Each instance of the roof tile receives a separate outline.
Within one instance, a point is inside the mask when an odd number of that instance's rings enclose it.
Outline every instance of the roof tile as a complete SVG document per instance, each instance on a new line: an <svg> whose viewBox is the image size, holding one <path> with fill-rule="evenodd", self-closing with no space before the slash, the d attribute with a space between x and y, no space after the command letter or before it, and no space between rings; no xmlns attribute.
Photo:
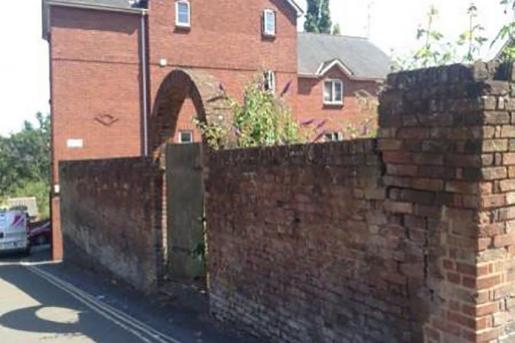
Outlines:
<svg viewBox="0 0 515 343"><path fill-rule="evenodd" d="M306 33L304 32L298 34L298 72L302 75L317 75L320 66L327 65L337 59L352 72L352 77L359 79L385 79L390 70L391 62L388 56L380 49L365 38L323 34Z"/></svg>

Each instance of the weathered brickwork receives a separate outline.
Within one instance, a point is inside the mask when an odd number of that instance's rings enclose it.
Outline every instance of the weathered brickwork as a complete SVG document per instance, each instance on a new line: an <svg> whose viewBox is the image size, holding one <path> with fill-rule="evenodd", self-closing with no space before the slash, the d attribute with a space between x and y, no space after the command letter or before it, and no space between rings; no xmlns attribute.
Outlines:
<svg viewBox="0 0 515 343"><path fill-rule="evenodd" d="M511 181L509 177L511 124L510 111L510 82L493 80L509 76L501 74L504 69L495 64L479 63L469 68L461 65L390 75L387 88L381 98L379 147L382 151L386 170L383 180L388 189L388 203L398 214L399 220L405 227L406 239L412 242L415 253L401 264L401 268L406 267L408 288L421 294L428 316L422 318L426 342L497 342L510 328L503 325L509 320L510 278L510 239L509 222ZM420 288L417 284L421 275L425 276L425 284Z"/></svg>
<svg viewBox="0 0 515 343"><path fill-rule="evenodd" d="M482 119L484 124L483 140L481 145L482 153L482 169L469 177L481 180L479 190L482 199L479 204L477 242L479 253L475 272L477 276L475 285L476 291L476 304L475 308L476 320L483 324L485 329L482 335L486 338L496 337L498 342L515 342L515 233L514 229L515 209L514 189L515 181L515 157L515 91L513 82L514 78L510 68L498 68L496 80L485 80L482 86L481 103L483 107Z"/></svg>
<svg viewBox="0 0 515 343"><path fill-rule="evenodd" d="M160 269L161 251L162 207L163 178L162 173L152 160L138 158L108 160L61 162L60 167L62 193L61 200L61 211L62 229L65 242L65 259L74 259L93 267L100 266L139 289L148 292L155 289Z"/></svg>
<svg viewBox="0 0 515 343"><path fill-rule="evenodd" d="M403 228L388 228L389 219L383 209L386 190L380 186L381 171L380 158L371 139L340 143L222 152L210 154L208 188L207 208L211 310L216 317L226 321L243 324L254 334L280 342L412 342L413 317L404 285L405 278L396 261L405 258Z"/></svg>
<svg viewBox="0 0 515 343"><path fill-rule="evenodd" d="M381 96L379 140L375 141L358 141L311 146L211 153L208 160L207 203L210 286L212 312L222 320L242 324L251 332L276 342L510 342L515 329L513 271L515 265L513 232L514 206L515 122L512 118L515 103L509 67L479 63L473 66L456 65L391 75Z"/></svg>

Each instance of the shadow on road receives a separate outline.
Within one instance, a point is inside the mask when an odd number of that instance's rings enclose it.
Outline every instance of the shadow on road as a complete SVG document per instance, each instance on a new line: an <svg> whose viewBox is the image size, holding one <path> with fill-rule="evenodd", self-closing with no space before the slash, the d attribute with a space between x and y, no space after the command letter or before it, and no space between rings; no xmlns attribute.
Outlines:
<svg viewBox="0 0 515 343"><path fill-rule="evenodd" d="M109 325L99 325L98 315L88 309L73 298L25 268L20 266L24 261L37 264L49 262L50 254L48 249L39 249L29 257L18 255L6 255L0 256L0 287L4 283L4 289L0 290L0 300L3 308L0 308L0 326L9 329L19 331L25 334L49 337L55 336L52 342L65 342L75 336L86 337L94 342L113 342L113 338L107 331L117 329ZM0 341L5 341L14 342L18 338L2 337Z"/></svg>
<svg viewBox="0 0 515 343"><path fill-rule="evenodd" d="M104 332L91 316L95 315L89 311L85 311L79 304L70 297L59 294L59 290L44 281L39 279L29 271L20 267L19 266L0 266L0 275L2 280L15 287L31 299L43 305L24 307L20 303L20 307L2 315L0 318L0 326L14 330L38 334L55 334L59 341L66 342L66 337L77 336L84 336L90 339L94 342L110 342L110 340L106 340ZM60 309L77 315L77 319L72 322L59 322L59 318L48 316L40 316L45 309Z"/></svg>
<svg viewBox="0 0 515 343"><path fill-rule="evenodd" d="M150 297L146 297L123 284L116 283L107 275L96 273L69 263L51 264L49 250L36 251L29 259L19 255L0 257L0 342L35 342L39 339L25 340L18 337L5 339L3 327L8 334L20 334L40 338L45 335L44 341L55 343L71 343L75 337L81 342L88 341L99 343L122 343L142 342L139 338L131 334L68 294L32 272L32 267L28 268L22 267L28 263L38 265L37 270L42 270L78 287L102 302L110 305L174 338L179 342L190 343L258 343L258 339L241 335L233 328L214 321L209 317L206 295L202 295L201 306L197 306L196 297L172 287L172 295L155 294ZM12 293L23 300L7 299ZM67 317L73 319L66 322Z"/></svg>
<svg viewBox="0 0 515 343"><path fill-rule="evenodd" d="M39 263L51 262L51 245L44 245L42 246L38 246L32 247L32 253L28 256L23 253L0 253L0 266L21 264L22 262Z"/></svg>

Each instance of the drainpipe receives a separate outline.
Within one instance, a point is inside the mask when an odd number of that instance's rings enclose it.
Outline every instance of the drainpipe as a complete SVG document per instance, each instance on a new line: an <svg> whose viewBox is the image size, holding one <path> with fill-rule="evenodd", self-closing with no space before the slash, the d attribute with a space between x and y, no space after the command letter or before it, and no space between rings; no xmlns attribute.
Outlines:
<svg viewBox="0 0 515 343"><path fill-rule="evenodd" d="M141 16L141 61L142 82L143 104L143 153L146 158L149 153L148 124L149 114L148 88L147 57L147 37L146 18L148 12L144 11Z"/></svg>

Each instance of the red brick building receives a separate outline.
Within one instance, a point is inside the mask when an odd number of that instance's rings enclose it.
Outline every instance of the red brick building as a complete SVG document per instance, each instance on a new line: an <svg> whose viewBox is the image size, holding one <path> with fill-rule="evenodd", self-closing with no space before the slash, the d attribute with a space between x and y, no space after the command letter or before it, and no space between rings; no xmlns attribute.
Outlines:
<svg viewBox="0 0 515 343"><path fill-rule="evenodd" d="M296 114L301 120L314 119L320 122L325 122L324 129L327 134L326 139L333 140L349 138L351 134L364 135L375 127L376 115L366 113L366 107L375 101L375 97L389 69L389 57L365 38L305 33L298 33L298 89L296 101Z"/></svg>
<svg viewBox="0 0 515 343"><path fill-rule="evenodd" d="M336 133L344 121L355 122L359 119L353 92L363 89L374 95L388 71L388 57L365 39L297 33L297 20L304 12L294 0L151 0L43 0L43 35L50 45L50 75L51 90L53 182L58 193L58 180L57 165L60 160L124 157L150 154L151 150L149 117L159 109L156 100L160 89L172 71L179 69L199 70L214 77L229 95L241 98L244 87L255 75L266 74L269 86L279 91L291 84L286 99L299 120L328 121L323 129L327 129L331 139L340 138ZM197 115L192 99L187 95L179 101L179 113L174 117L178 123L170 124L168 138L176 142L200 141L200 137L193 120Z"/></svg>
<svg viewBox="0 0 515 343"><path fill-rule="evenodd" d="M229 95L240 97L244 86L257 74L267 70L271 85L279 91L290 83L287 101L299 120L327 120L324 128L331 132L339 131L346 122L359 123L359 118L354 94L360 89L374 95L388 71L388 57L364 38L297 33L297 19L304 13L294 0L261 0L245 1L245 7L238 1L180 0L43 0L44 29L43 33L50 46L54 179L57 180L57 164L59 160L72 159L119 157L141 155L148 152L148 118L154 109L156 96L163 81L171 71L180 68L202 70L217 78ZM201 140L193 122L196 113L189 98L184 101L173 136L173 141Z"/></svg>
<svg viewBox="0 0 515 343"><path fill-rule="evenodd" d="M50 42L51 85L53 128L54 177L57 181L57 164L58 160L133 156L148 153L148 118L152 112L156 95L162 82L171 71L178 68L202 69L215 77L230 95L239 96L245 84L261 70L273 71L277 89L292 81L289 103L295 108L295 95L297 88L297 19L302 10L291 0L258 0L246 2L244 7L236 1L182 0L153 0L149 6L144 2L121 0L44 0L44 36ZM187 98L182 109L174 139L179 140L182 133L193 132L193 140L201 139L193 128L191 103ZM263 28L265 13L271 13L273 32L266 33Z"/></svg>

